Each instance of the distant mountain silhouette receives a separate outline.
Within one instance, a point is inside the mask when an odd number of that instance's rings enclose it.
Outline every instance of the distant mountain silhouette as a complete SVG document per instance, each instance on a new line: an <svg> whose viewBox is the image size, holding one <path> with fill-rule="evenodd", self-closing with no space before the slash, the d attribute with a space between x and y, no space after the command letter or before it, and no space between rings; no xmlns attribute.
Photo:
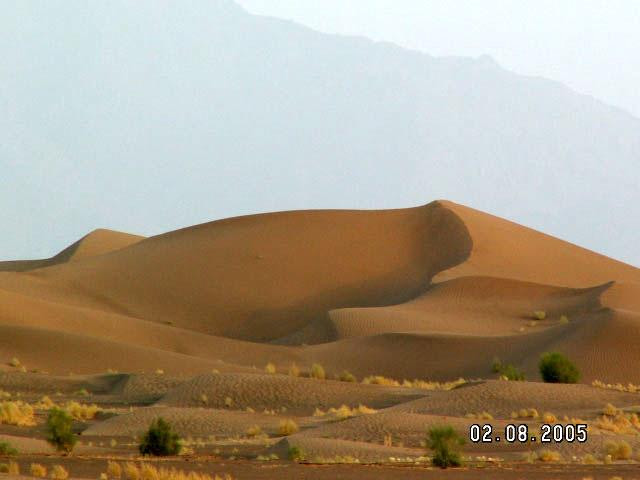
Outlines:
<svg viewBox="0 0 640 480"><path fill-rule="evenodd" d="M47 1L4 4L0 19L2 70L0 77L0 198L3 206L1 257L51 254L83 232L101 226L148 234L234 214L298 208L382 208L424 203L433 198L449 198L517 221L633 263L640 264L640 120L550 80L517 75L503 69L490 58L440 58L363 38L322 34L288 21L251 15L231 1L136 2ZM50 251L36 251L44 235L50 238Z"/></svg>

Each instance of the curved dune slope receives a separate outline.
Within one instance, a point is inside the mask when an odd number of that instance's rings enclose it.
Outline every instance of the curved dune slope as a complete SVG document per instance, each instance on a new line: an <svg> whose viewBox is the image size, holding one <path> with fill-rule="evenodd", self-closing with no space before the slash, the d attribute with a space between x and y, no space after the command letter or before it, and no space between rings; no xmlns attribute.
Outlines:
<svg viewBox="0 0 640 480"><path fill-rule="evenodd" d="M595 312L601 309L600 295L609 288L610 284L584 289L574 289L555 287L507 279L487 277L460 277L434 285L419 297L404 303L385 307L336 309L329 312L327 318L308 326L303 330L289 337L307 343L318 343L346 338L396 332L445 333L478 335L506 335L526 330L533 331L558 322L562 316L574 319L591 312ZM534 311L545 311L547 322L536 322L535 328L530 326Z"/></svg>
<svg viewBox="0 0 640 480"><path fill-rule="evenodd" d="M47 267L63 263L76 261L83 258L95 256L117 250L133 244L143 239L145 237L106 229L96 229L83 237L54 256L48 259L28 260L6 261L0 262L0 271L11 271L18 272Z"/></svg>

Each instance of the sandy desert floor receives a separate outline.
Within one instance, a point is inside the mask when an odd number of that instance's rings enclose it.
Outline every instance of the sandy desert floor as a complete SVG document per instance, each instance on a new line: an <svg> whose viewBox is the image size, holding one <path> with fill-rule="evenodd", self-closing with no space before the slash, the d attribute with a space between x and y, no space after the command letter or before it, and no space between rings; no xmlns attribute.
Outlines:
<svg viewBox="0 0 640 480"><path fill-rule="evenodd" d="M0 403L34 409L26 425L0 420L0 438L20 451L17 456L0 458L0 463L17 462L23 475L30 476L30 464L63 465L76 478L99 478L109 462L138 462L137 440L155 417L166 418L185 440L186 451L178 457L153 462L190 471L232 475L236 479L307 478L640 478L640 270L527 228L451 202L439 201L415 208L380 211L297 211L225 219L148 238L105 230L94 231L50 259L0 262ZM473 423L492 425L494 435L503 435L507 424L527 424L530 433L538 434L542 424L562 425L582 423L589 425L587 442L465 444L466 467L444 471L432 468L424 441L431 426L451 425L466 439ZM59 456L44 440L44 419L54 404L76 412L74 427L81 441L70 456ZM536 369L541 353L559 350L573 360L583 374L579 384L543 384ZM495 357L524 371L528 381L501 381L491 367ZM292 446L304 452L304 462L288 460Z"/></svg>

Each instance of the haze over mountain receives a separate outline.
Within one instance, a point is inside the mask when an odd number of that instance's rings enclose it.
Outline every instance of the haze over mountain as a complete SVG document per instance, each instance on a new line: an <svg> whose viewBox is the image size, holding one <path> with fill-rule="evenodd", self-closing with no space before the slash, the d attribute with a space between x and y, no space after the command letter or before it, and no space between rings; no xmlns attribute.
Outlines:
<svg viewBox="0 0 640 480"><path fill-rule="evenodd" d="M549 80L519 76L504 70L489 58L439 58L366 39L322 34L287 21L251 15L231 1L139 2L88 2L69 1L7 3L0 18L0 113L0 221L3 228L0 257L48 257L92 229L103 227L144 234L153 234L217 218L252 212L305 208L386 208L425 203L434 198L448 198L509 218L636 265L640 264L639 186L640 120Z"/></svg>

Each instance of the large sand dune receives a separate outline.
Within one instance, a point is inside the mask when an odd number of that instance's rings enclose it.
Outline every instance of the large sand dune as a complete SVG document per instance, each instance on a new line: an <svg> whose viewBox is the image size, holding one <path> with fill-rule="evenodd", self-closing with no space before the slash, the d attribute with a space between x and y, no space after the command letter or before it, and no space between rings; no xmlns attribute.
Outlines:
<svg viewBox="0 0 640 480"><path fill-rule="evenodd" d="M508 221L451 202L437 201L421 207L381 211L298 211L247 216L217 221L147 238L101 230L95 231L37 267L2 265L0 276L0 354L9 359L17 355L27 366L57 373L89 373L111 369L134 372L164 370L170 373L249 372L271 361L283 373L295 362L306 372L314 361L324 364L330 377L346 369L360 377L379 373L390 377L446 379L491 376L490 364L495 355L524 369L530 378L536 378L536 362L541 352L556 348L571 355L583 371L583 380L640 382L638 342L640 270ZM533 320L533 311L545 311L545 320Z"/></svg>

